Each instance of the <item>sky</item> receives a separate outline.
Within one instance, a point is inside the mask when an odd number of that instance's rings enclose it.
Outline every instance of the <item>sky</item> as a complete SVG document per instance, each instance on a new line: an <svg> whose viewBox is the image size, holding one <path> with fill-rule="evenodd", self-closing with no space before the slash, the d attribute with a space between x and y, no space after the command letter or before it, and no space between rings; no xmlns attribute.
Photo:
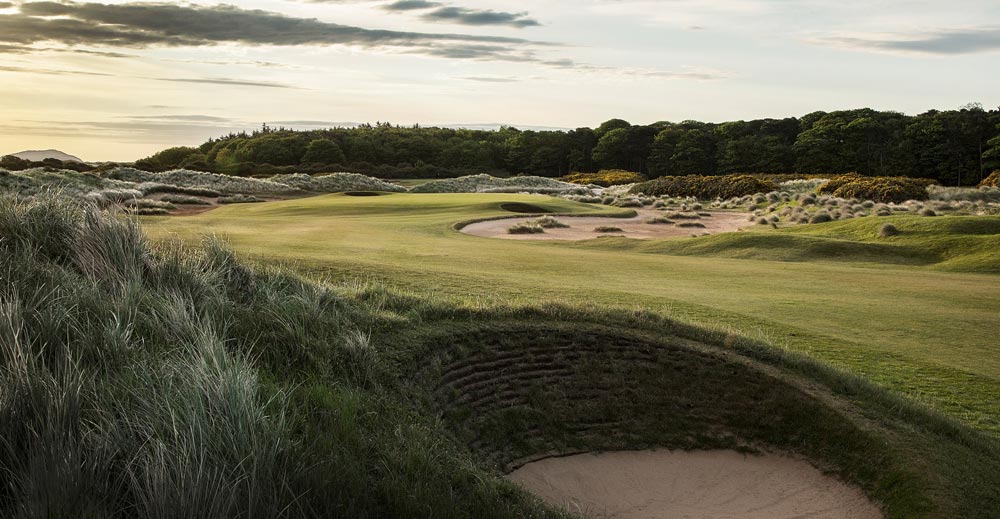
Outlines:
<svg viewBox="0 0 1000 519"><path fill-rule="evenodd" d="M517 0L280 0L161 2L0 1L0 155L30 149L59 149L91 161L131 161L170 146L199 144L210 137L267 124L304 129L382 121L398 124L445 125L502 124L558 128L595 127L609 118L623 118L635 124L692 119L719 122L865 107L915 114L931 109L953 109L975 101L990 109L1000 104L1000 0Z"/></svg>

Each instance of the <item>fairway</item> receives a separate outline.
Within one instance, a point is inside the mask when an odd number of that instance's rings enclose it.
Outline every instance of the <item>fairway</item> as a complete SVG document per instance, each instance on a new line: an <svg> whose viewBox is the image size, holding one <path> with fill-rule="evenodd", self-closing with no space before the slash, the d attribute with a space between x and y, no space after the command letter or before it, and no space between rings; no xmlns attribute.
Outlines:
<svg viewBox="0 0 1000 519"><path fill-rule="evenodd" d="M176 236L194 243L206 235L218 235L230 241L236 251L251 258L286 264L308 275L336 280L374 280L422 294L447 297L487 306L496 301L534 305L553 302L573 306L597 306L647 310L699 325L728 330L808 354L892 388L987 431L1000 432L1000 350L997 339L1000 335L1000 278L991 274L943 272L927 267L844 261L782 261L671 254L672 242L661 251L648 244L639 250L631 239L603 238L586 242L514 241L469 236L453 229L458 221L516 215L500 208L503 203L529 203L555 214L632 215L624 210L537 195L487 194L395 194L372 197L333 195L268 203L225 206L197 216L144 218L143 227L154 239ZM767 230L752 235L792 234ZM680 239L694 244L710 237Z"/></svg>

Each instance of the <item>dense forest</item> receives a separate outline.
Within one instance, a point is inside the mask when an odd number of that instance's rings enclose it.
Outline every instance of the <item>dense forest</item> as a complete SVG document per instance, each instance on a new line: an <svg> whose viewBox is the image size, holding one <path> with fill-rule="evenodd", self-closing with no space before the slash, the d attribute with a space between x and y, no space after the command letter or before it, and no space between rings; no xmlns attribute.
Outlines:
<svg viewBox="0 0 1000 519"><path fill-rule="evenodd" d="M152 170L186 168L242 175L263 175L282 172L350 171L390 178L446 177L483 172L499 175L527 174L553 177L602 169L619 169L639 172L651 178L666 175L752 173L835 174L852 172L874 176L904 176L932 178L945 185L975 185L993 170L1000 169L1000 110L984 110L979 104L971 104L958 110L931 111L915 116L865 109L812 113L796 118L710 123L691 121L633 125L621 119L611 119L595 129L581 128L569 131L525 131L507 127L494 131L394 126L386 123L349 128L303 131L269 128L212 139L196 148L182 147L168 149L137 162L137 167Z"/></svg>

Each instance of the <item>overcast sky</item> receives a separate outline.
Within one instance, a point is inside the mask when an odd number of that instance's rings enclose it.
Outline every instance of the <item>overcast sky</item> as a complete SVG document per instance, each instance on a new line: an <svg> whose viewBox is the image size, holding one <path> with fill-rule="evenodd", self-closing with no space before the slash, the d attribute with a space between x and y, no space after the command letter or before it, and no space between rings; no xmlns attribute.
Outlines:
<svg viewBox="0 0 1000 519"><path fill-rule="evenodd" d="M442 124L505 123L520 126L564 127L593 126L615 116L637 123L691 119L714 121L802 115L811 111L866 107L916 114L931 108L950 109L978 100L988 108L1000 105L1000 0L535 0L531 1L415 0L252 0L235 3L37 2L0 2L0 154L54 147L89 160L133 160L168 146L196 144L225 132L267 124L311 128L354 122Z"/></svg>

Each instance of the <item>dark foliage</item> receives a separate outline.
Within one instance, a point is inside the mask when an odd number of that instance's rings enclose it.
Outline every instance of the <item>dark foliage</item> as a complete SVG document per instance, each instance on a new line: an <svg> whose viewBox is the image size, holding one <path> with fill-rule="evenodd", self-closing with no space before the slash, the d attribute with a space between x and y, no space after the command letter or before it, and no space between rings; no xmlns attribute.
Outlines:
<svg viewBox="0 0 1000 519"><path fill-rule="evenodd" d="M495 131L394 126L386 123L300 132L269 128L212 139L197 148L171 148L139 162L140 167L154 169L187 168L241 175L348 171L387 178L445 178L477 173L500 175L526 174L553 177L611 169L632 171L649 177L734 174L739 173L825 175L856 172L864 176L929 177L944 185L975 185L1000 164L1000 110L986 111L976 104L957 110L931 111L915 116L865 109L811 113L800 118L766 119L715 124L691 121L633 125L621 119L609 120L596 129L580 128L566 132L519 130L508 126Z"/></svg>
<svg viewBox="0 0 1000 519"><path fill-rule="evenodd" d="M918 179L902 177L865 177L855 174L851 174L837 177L816 189L820 193L848 199L853 198L884 203L899 203L909 200L925 200L929 199L928 185L933 182L926 179Z"/></svg>
<svg viewBox="0 0 1000 519"><path fill-rule="evenodd" d="M638 184L629 191L633 194L643 194L654 196L695 197L699 199L708 200L719 198L725 199L778 190L778 186L773 182L749 175L703 176L695 175L689 175L681 177L663 177L646 182Z"/></svg>

